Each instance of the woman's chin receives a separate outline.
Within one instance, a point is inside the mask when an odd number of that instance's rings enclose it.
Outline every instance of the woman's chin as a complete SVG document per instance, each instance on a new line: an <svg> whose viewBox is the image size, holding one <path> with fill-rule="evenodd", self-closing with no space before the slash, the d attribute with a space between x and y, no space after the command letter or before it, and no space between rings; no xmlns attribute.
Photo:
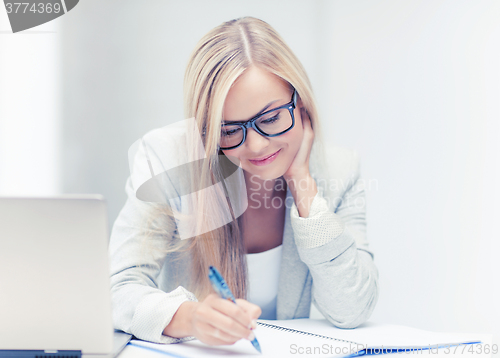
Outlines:
<svg viewBox="0 0 500 358"><path fill-rule="evenodd" d="M284 172L273 170L263 171L258 172L252 171L249 170L244 168L245 173L250 179L250 177L255 178L255 179L264 181L265 180L270 180L277 179L283 176Z"/></svg>

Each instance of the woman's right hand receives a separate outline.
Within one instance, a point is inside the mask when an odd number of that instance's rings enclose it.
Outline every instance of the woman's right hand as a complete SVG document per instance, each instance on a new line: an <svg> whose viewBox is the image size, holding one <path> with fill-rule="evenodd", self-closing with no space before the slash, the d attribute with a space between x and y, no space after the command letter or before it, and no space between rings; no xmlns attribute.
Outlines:
<svg viewBox="0 0 500 358"><path fill-rule="evenodd" d="M251 340L254 338L252 329L256 328L256 319L260 316L261 312L260 307L243 299L236 299L237 304L221 298L217 294L213 293L205 298L202 302L185 302L181 305L170 323L165 329L163 333L170 336L176 337L175 331L180 321L184 321L188 327L185 333L188 336L193 336L202 342L209 345L231 345L243 338Z"/></svg>

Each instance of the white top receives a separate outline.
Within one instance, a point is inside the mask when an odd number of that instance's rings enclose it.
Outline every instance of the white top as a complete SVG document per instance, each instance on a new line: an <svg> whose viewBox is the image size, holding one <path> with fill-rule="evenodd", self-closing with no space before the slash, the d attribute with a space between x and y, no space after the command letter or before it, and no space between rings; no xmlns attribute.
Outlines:
<svg viewBox="0 0 500 358"><path fill-rule="evenodd" d="M262 313L259 319L276 319L276 314L278 287L278 283L282 252L282 244L272 249L259 253L246 254L248 269L248 280L249 284L247 296L247 301L255 304L262 308Z"/></svg>

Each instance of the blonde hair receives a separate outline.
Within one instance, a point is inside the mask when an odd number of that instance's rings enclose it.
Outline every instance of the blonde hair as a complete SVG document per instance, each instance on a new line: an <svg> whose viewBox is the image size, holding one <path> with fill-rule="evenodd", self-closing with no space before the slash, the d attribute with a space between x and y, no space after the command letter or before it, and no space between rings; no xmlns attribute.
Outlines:
<svg viewBox="0 0 500 358"><path fill-rule="evenodd" d="M222 175L218 169L218 147L224 103L229 90L238 77L251 66L256 66L275 75L295 88L315 132L315 146L322 141L318 114L310 82L301 63L273 28L264 21L251 17L243 17L226 22L209 31L197 44L189 59L184 80L184 106L185 118L195 118L197 126L205 133L202 138L205 153L209 161L203 164L202 172L192 176L192 180L203 178L211 178L213 184L221 181ZM191 254L191 280L187 288L201 301L212 291L207 277L209 265L217 266L236 298L246 298L247 290L246 253L241 234L241 222L233 216L233 220L225 226L186 240L174 240L168 252L181 251ZM198 191L197 210L200 214L197 218L197 227L202 227L208 213L215 215L222 215L221 205L206 198L203 190ZM173 216L169 210L162 215ZM209 183L204 183L199 187L208 187ZM318 153L322 156L322 149L317 149Z"/></svg>

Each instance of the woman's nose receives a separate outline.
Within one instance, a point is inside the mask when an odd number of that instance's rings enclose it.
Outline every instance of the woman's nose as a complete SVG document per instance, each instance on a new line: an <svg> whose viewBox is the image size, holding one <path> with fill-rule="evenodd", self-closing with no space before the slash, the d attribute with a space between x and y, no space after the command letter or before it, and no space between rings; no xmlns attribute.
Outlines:
<svg viewBox="0 0 500 358"><path fill-rule="evenodd" d="M264 148L268 146L269 142L268 138L263 136L257 132L252 128L251 128L247 130L247 135L244 143L250 151L257 153L261 153Z"/></svg>

